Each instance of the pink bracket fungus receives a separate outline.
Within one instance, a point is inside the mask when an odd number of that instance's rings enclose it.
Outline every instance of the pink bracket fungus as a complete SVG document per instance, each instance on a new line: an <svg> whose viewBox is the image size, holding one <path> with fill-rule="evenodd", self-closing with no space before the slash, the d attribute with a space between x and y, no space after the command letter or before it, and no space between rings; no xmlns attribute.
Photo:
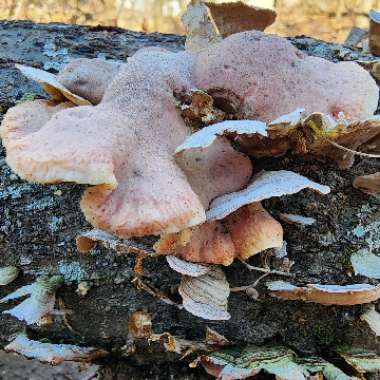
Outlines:
<svg viewBox="0 0 380 380"><path fill-rule="evenodd" d="M280 154L293 147L287 143L289 133L299 127L302 107L307 115L318 112L332 119L344 114L347 120L362 128L359 119L369 119L377 108L378 88L371 76L356 63L334 63L318 58L306 56L285 39L256 31L250 31L223 36L238 31L234 29L229 32L222 32L209 39L206 45L183 52L173 53L160 48L147 48L139 51L125 63L82 60L72 62L56 76L38 74L36 78L72 101L60 104L40 100L21 104L10 110L4 118L0 131L10 167L25 180L41 183L72 182L91 185L82 196L81 207L88 221L95 227L122 238L150 235L162 235L156 248L159 253L175 255L193 261L228 264L237 256L246 258L266 248L282 246L282 226L263 209L259 202L271 196L279 196L310 187L325 194L329 189L297 175L283 172L265 174L248 184L252 173L252 166L248 157L234 149L227 137L236 136L233 142L255 141L249 152L255 155L261 143L271 152L267 155L276 155L280 141ZM199 132L202 136L211 131L208 142L187 146L196 136L185 123L178 109L177 94L189 94L195 88L234 103L234 118L250 121L232 121L222 127L213 125ZM359 139L361 145L377 136L378 120L365 123L365 138ZM283 174L291 188L279 189L263 180ZM238 124L253 125L254 129L235 133L229 126ZM317 155L319 149L338 148L318 143L308 150ZM279 118L277 132L273 147L271 131L274 127L271 121ZM252 232L267 237L261 242L249 240ZM214 23L212 5L207 18L200 18L206 23ZM315 129L308 127L313 133L305 134L305 141L315 136ZM86 101L75 108L80 102L75 96ZM265 228L261 228L258 220L263 221ZM216 24L205 30L213 31Z"/></svg>

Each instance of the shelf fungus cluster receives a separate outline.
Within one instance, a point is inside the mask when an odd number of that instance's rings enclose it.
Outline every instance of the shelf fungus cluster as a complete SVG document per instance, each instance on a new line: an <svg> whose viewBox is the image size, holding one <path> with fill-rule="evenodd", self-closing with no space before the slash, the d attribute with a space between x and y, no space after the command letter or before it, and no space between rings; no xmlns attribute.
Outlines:
<svg viewBox="0 0 380 380"><path fill-rule="evenodd" d="M268 345L259 347L254 346L226 348L206 355L200 355L190 366L202 365L209 374L216 377L220 380L232 380L253 378L263 372L272 375L277 379L288 380L309 380L316 379L339 380L355 380L364 379L363 374L368 373L378 373L380 369L380 358L376 353L357 347L352 347L338 348L336 351L349 366L344 371L348 370L355 375L349 375L333 364L320 357L315 356L299 357L291 350L285 346Z"/></svg>
<svg viewBox="0 0 380 380"><path fill-rule="evenodd" d="M28 338L25 334L20 334L10 343L5 348L6 351L17 353L31 359L36 359L42 362L46 362L52 365L58 365L66 361L81 362L88 362L108 355L108 352L102 349L91 347L84 347L68 344L57 344L42 342Z"/></svg>
<svg viewBox="0 0 380 380"><path fill-rule="evenodd" d="M326 195L331 189L289 170L259 171L255 164L255 157L276 157L289 152L327 160L345 169L351 165L357 150L375 146L380 134L380 117L374 115L379 99L377 84L367 71L354 62L335 63L303 54L286 39L261 32L276 19L273 11L265 11L238 3L231 5L218 5L192 1L183 20L188 32L187 50L174 53L161 48L146 48L136 52L126 63L87 59L74 60L55 75L33 68L17 65L24 75L40 83L53 98L24 102L10 109L4 117L0 131L9 166L22 178L28 181L47 184L65 182L91 185L83 193L81 208L87 220L97 230L79 236L77 243L80 251L88 251L99 240L111 248L139 254L171 256L169 263L185 276L180 287L185 308L196 315L212 319L227 319L229 315L226 309L229 290L220 268L206 265L230 265L235 258L244 260L269 248L281 248L284 242L282 225L260 204L263 200L297 193L307 188ZM151 249L133 239L152 235L160 237ZM185 120L196 117L202 128L196 131ZM178 260L199 263L198 267L187 266ZM209 288L223 283L217 295ZM304 291L309 296L317 291L316 287ZM181 104L181 99L191 99L189 104Z"/></svg>
<svg viewBox="0 0 380 380"><path fill-rule="evenodd" d="M54 276L50 277L42 277L32 284L21 287L0 300L0 303L8 303L23 297L29 296L16 306L4 312L6 314L12 315L14 317L29 324L45 325L51 322L51 317L55 312L54 308L56 299L55 296L56 290L60 288L63 284L63 278L60 276Z"/></svg>

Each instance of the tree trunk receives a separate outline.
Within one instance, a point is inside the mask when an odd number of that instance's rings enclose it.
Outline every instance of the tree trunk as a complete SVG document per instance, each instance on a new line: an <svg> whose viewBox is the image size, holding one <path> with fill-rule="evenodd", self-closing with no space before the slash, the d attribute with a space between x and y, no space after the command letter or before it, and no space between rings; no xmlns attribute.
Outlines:
<svg viewBox="0 0 380 380"><path fill-rule="evenodd" d="M103 360L103 376L118 379L130 378L137 379L191 379L208 378L199 370L189 370L186 360L179 362L179 355L166 354L159 344L149 346L142 344L132 356L122 358L120 349L128 340L128 317L133 311L144 310L153 315L153 328L156 333L167 331L174 335L189 339L202 339L207 325L237 344L273 342L281 342L301 354L317 354L327 358L334 358L336 345L344 344L380 348L373 333L358 319L363 307L338 307L299 302L277 300L269 296L262 280L259 301L252 300L244 292L231 294L229 301L230 320L222 322L205 321L167 304L136 288L131 282L135 275L133 271L135 257L119 255L98 247L89 255L80 255L75 248L75 237L78 231L89 228L80 211L78 203L84 187L71 185L45 186L27 183L12 174L4 159L5 153L1 147L0 170L0 266L17 265L23 272L16 281L7 286L0 287L0 298L22 285L31 283L40 274L63 274L66 283L57 293L62 308L69 311L64 318L57 316L53 325L46 327L27 326L28 332L38 339L47 338L55 342L64 342L103 347L114 352L112 358ZM332 187L331 195L323 196L307 191L291 196L272 199L264 205L275 216L282 212L311 216L317 220L316 225L302 228L294 225L284 225L289 257L293 262L294 284L320 283L339 284L373 281L353 275L350 263L350 254L371 245L378 250L380 246L379 217L379 201L351 187L354 177L379 171L379 161L359 158L351 170L339 171L332 165L290 156L282 158L261 161L256 164L269 169L289 169ZM60 24L36 24L24 21L4 22L0 23L0 117L16 102L29 94L45 95L38 85L24 78L14 67L15 62L55 71L74 57L101 57L124 60L140 48L153 45L164 47L175 51L183 48L184 38L176 35L146 34L113 28L71 26ZM168 268L165 258L149 258L144 261L143 281L159 289L174 299L180 299L173 290L181 277ZM331 60L357 58L359 54L348 49L307 38L294 38L291 42L309 54L321 56ZM237 262L224 270L232 287L253 283L258 276ZM25 325L9 316L0 314L0 349L17 332L22 331ZM30 378L27 371L37 366L41 378L48 378L43 367L31 362L14 361L14 357L1 353L0 365L25 366L18 378ZM92 286L85 297L75 293L79 281L86 281ZM354 234L358 225L369 231L365 234ZM263 265L259 256L249 262L257 266ZM0 312L7 308L0 305Z"/></svg>

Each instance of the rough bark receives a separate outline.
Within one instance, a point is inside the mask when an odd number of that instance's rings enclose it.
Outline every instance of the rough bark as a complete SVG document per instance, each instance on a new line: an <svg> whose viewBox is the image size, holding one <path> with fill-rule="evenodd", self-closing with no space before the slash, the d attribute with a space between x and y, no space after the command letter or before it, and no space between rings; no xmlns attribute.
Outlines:
<svg viewBox="0 0 380 380"><path fill-rule="evenodd" d="M46 327L27 327L32 336L56 341L100 346L114 351L113 359L104 360L104 376L116 378L134 378L165 379L204 378L200 371L187 369L185 361L178 365L178 356L164 353L158 344L149 346L142 344L135 354L123 359L120 349L128 339L128 315L137 310L146 310L152 314L154 332L168 332L189 339L202 339L207 325L238 344L280 341L302 354L318 354L327 358L334 358L334 346L338 344L357 344L376 349L380 347L374 336L358 318L363 307L336 307L277 300L267 296L264 285L259 288L261 295L260 301L253 301L243 293L234 293L230 296L229 307L232 319L225 322L208 322L162 302L132 285L134 257L118 255L97 247L90 255L80 255L75 248L75 236L79 230L89 227L84 220L78 205L83 187L70 185L42 186L23 182L11 172L4 159L5 154L2 149L0 160L0 266L12 264L20 267L22 274L14 283L0 288L0 298L21 285L31 283L38 275L61 273L65 278L65 285L57 294L69 312L65 319L57 316L53 325ZM371 244L380 247L379 216L379 201L353 188L352 181L356 175L368 174L379 170L379 161L359 158L352 169L340 172L330 164L289 156L281 159L262 160L254 165L269 169L290 169L332 187L332 193L325 197L305 190L297 195L269 200L265 205L275 217L280 212L308 215L317 219L317 224L311 227L284 226L290 259L295 262L292 271L295 275L294 283L335 283L374 282L363 277L353 276L350 264L350 254ZM123 60L142 47L154 45L174 50L182 49L184 40L182 36L138 33L114 28L93 28L55 24L36 24L24 21L8 22L0 22L0 118L11 105L31 94L45 95L38 86L24 78L14 67L15 62L55 70L71 59L79 57L101 57ZM144 280L174 298L179 299L173 290L180 277L168 268L164 258L144 260ZM293 43L309 54L336 60L358 57L359 53L336 45L301 37L292 39ZM237 262L225 270L231 286L245 285L255 281L257 274L250 272ZM0 314L0 348L5 345L12 335L26 327L12 317ZM75 292L79 281L88 281L92 287L84 298ZM355 232L358 226L373 228L372 232L360 237ZM0 365L13 362L14 358L1 354ZM249 262L255 265L262 265L259 256ZM171 366L162 366L166 362L171 362ZM0 304L0 312L6 309Z"/></svg>

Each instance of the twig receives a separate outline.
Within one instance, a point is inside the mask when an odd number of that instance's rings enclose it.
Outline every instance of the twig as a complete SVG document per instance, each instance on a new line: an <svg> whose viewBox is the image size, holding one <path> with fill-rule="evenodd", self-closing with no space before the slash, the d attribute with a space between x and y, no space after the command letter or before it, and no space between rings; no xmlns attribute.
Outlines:
<svg viewBox="0 0 380 380"><path fill-rule="evenodd" d="M255 271L263 273L267 273L272 275L276 275L288 277L294 277L294 274L286 272L275 270L273 270L269 268L262 268L260 267L252 266L243 260L241 259L238 260L250 271Z"/></svg>
<svg viewBox="0 0 380 380"><path fill-rule="evenodd" d="M372 154L361 152L356 151L343 146L329 139L326 139L329 143L337 148L348 152L355 155L370 158L380 158L380 155L378 154Z"/></svg>
<svg viewBox="0 0 380 380"><path fill-rule="evenodd" d="M169 305L174 306L180 309L184 307L180 304L176 303L166 296L166 295L156 288L150 285L145 284L139 277L135 277L131 282L138 289L146 291L147 293Z"/></svg>
<svg viewBox="0 0 380 380"><path fill-rule="evenodd" d="M271 273L269 272L267 272L262 275L253 283L249 285L244 286L236 287L230 289L231 292L235 292L246 291L246 290L251 288L255 288L262 279L270 275Z"/></svg>

